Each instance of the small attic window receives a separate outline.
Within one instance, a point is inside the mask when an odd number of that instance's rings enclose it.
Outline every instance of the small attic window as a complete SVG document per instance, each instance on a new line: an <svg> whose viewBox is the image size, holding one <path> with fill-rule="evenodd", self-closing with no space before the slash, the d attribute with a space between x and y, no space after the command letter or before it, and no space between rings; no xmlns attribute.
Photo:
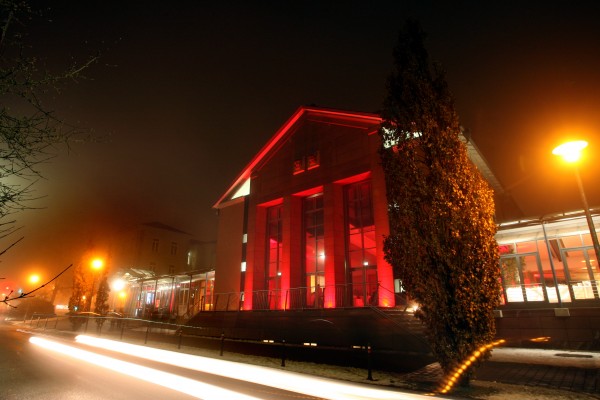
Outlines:
<svg viewBox="0 0 600 400"><path fill-rule="evenodd" d="M305 161L303 157L301 158L293 161L293 174L296 175L301 173L305 171Z"/></svg>
<svg viewBox="0 0 600 400"><path fill-rule="evenodd" d="M307 156L307 169L310 170L316 168L320 166L320 155L318 151L315 151L314 153Z"/></svg>
<svg viewBox="0 0 600 400"><path fill-rule="evenodd" d="M293 175L297 175L306 171L311 170L320 166L320 156L319 151L316 151L311 154L299 158L293 161Z"/></svg>
<svg viewBox="0 0 600 400"><path fill-rule="evenodd" d="M251 180L249 177L239 188L231 198L231 200L249 195L250 193L250 186Z"/></svg>

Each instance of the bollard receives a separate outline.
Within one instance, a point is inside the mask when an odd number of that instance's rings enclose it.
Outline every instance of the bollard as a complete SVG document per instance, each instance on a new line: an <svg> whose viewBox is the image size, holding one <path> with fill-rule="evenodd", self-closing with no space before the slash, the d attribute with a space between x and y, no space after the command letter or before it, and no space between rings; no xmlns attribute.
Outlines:
<svg viewBox="0 0 600 400"><path fill-rule="evenodd" d="M223 331L221 334L221 339L220 352L220 356L223 356L224 344L225 336Z"/></svg>
<svg viewBox="0 0 600 400"><path fill-rule="evenodd" d="M372 374L372 349L370 343L367 346L367 357L368 371L368 375L367 380L373 381Z"/></svg>
<svg viewBox="0 0 600 400"><path fill-rule="evenodd" d="M149 336L150 325L147 326L147 330L146 332L144 344L147 344L148 334Z"/></svg>
<svg viewBox="0 0 600 400"><path fill-rule="evenodd" d="M282 354L281 367L285 367L286 356L285 339L283 339L282 342Z"/></svg>
<svg viewBox="0 0 600 400"><path fill-rule="evenodd" d="M48 321L48 317L46 317L44 325L43 330L46 330L47 325Z"/></svg>
<svg viewBox="0 0 600 400"><path fill-rule="evenodd" d="M124 328L124 324L122 324L121 327L120 339L121 341L123 340Z"/></svg>
<svg viewBox="0 0 600 400"><path fill-rule="evenodd" d="M178 341L178 349L182 348L181 347L182 339L182 330L180 329L178 333L179 336Z"/></svg>
<svg viewBox="0 0 600 400"><path fill-rule="evenodd" d="M54 329L57 329L58 319L58 314L56 317Z"/></svg>

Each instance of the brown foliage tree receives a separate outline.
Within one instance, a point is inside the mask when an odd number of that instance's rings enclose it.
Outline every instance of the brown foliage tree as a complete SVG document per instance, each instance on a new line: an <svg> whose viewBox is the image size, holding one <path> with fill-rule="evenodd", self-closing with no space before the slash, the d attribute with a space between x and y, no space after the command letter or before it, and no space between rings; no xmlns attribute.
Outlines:
<svg viewBox="0 0 600 400"><path fill-rule="evenodd" d="M383 111L381 159L386 179L389 209L390 231L384 245L386 259L393 267L407 292L420 305L417 315L424 323L432 350L445 372L449 372L477 348L492 341L495 334L493 311L500 299L498 253L495 238L494 206L492 190L468 158L466 148L460 137L461 131L453 100L440 68L430 66L424 43L424 34L417 22L408 21L400 34L398 43L394 51L395 69L388 81L388 92Z"/></svg>

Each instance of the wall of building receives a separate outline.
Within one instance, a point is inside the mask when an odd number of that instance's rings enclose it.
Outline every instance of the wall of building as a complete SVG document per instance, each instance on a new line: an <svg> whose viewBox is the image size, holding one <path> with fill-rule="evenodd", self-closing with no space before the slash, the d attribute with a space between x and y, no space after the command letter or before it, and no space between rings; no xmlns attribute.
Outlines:
<svg viewBox="0 0 600 400"><path fill-rule="evenodd" d="M113 238L111 249L110 266L112 270L123 270L131 268L153 271L156 275L163 275L181 273L192 269L188 263L188 254L194 242L192 235L160 223L147 223L126 227Z"/></svg>
<svg viewBox="0 0 600 400"><path fill-rule="evenodd" d="M240 292L241 279L244 217L244 202L242 197L237 202L219 210L219 222L217 234L217 243L218 243L216 255L217 265L215 272L215 293L235 293Z"/></svg>

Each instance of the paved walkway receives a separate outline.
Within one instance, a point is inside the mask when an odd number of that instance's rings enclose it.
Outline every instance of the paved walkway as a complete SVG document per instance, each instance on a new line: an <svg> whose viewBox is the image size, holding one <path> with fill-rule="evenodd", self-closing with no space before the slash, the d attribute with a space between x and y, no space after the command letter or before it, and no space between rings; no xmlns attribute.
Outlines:
<svg viewBox="0 0 600 400"><path fill-rule="evenodd" d="M576 392L595 394L600 398L600 352L591 352L511 348L495 348L492 357L477 369L475 379L483 381L492 381L511 384L561 389ZM436 363L404 376L405 379L428 382L439 382L442 378L441 367Z"/></svg>
<svg viewBox="0 0 600 400"><path fill-rule="evenodd" d="M494 350L491 359L480 368L477 373L477 379L516 384L523 384L533 386L550 387L579 392L600 394L600 352L591 352L511 348L499 348Z"/></svg>

